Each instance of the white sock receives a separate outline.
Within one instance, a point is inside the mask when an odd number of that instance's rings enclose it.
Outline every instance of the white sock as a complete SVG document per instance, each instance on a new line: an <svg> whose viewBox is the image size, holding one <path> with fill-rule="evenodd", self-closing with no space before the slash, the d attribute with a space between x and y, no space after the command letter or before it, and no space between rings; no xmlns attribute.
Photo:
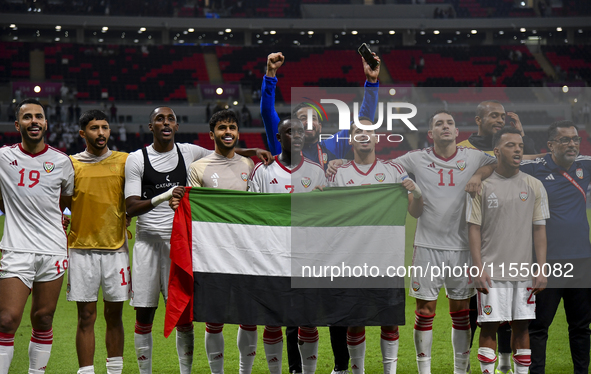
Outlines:
<svg viewBox="0 0 591 374"><path fill-rule="evenodd" d="M431 352L433 336L432 327L433 321L435 314L428 316L422 315L415 311L415 323L413 333L417 364L419 374L431 374Z"/></svg>
<svg viewBox="0 0 591 374"><path fill-rule="evenodd" d="M123 365L123 357L109 357L111 358L107 358L106 366L107 370L107 374L120 374L122 373Z"/></svg>
<svg viewBox="0 0 591 374"><path fill-rule="evenodd" d="M239 374L251 374L256 354L257 342L258 336L256 326L246 325L240 325L237 338L237 344L239 352Z"/></svg>
<svg viewBox="0 0 591 374"><path fill-rule="evenodd" d="M94 366L93 365L89 365L91 366L80 367L77 372L77 374L95 374L94 370Z"/></svg>
<svg viewBox="0 0 591 374"><path fill-rule="evenodd" d="M14 351L14 334L0 333L0 374L7 374L13 357Z"/></svg>
<svg viewBox="0 0 591 374"><path fill-rule="evenodd" d="M531 365L531 349L517 349L513 357L515 364L515 374L527 374L529 370L529 366Z"/></svg>
<svg viewBox="0 0 591 374"><path fill-rule="evenodd" d="M495 352L492 348L484 347L480 347L478 350L478 359L480 362L481 372L484 374L494 374L494 365L497 359Z"/></svg>
<svg viewBox="0 0 591 374"><path fill-rule="evenodd" d="M382 326L381 333L380 345L381 349L384 374L396 374L397 369L397 365L399 344L399 331L397 327L394 331L385 330Z"/></svg>
<svg viewBox="0 0 591 374"><path fill-rule="evenodd" d="M347 346L349 353L350 357L351 369L352 374L364 374L364 368L365 346L366 346L365 339L365 331L360 332L352 334L347 331Z"/></svg>
<svg viewBox="0 0 591 374"><path fill-rule="evenodd" d="M224 338L222 332L223 324L214 324L206 323L205 344L205 348L210 368L212 374L223 374L224 372L223 366L224 362Z"/></svg>
<svg viewBox="0 0 591 374"><path fill-rule="evenodd" d="M498 356L498 364L496 369L497 369L505 373L512 368L511 359L511 353L500 353L499 351Z"/></svg>
<svg viewBox="0 0 591 374"><path fill-rule="evenodd" d="M263 337L265 356L270 374L281 374L283 342L283 336L282 332L281 327L271 326L265 326Z"/></svg>
<svg viewBox="0 0 591 374"><path fill-rule="evenodd" d="M300 327L298 330L298 348L300 353L302 366L302 374L314 374L316 370L318 358L318 343L319 339L317 327Z"/></svg>
<svg viewBox="0 0 591 374"><path fill-rule="evenodd" d="M152 329L152 324L143 324L136 321L134 337L134 343L139 370L140 374L152 374L152 359L153 343L151 331Z"/></svg>
<svg viewBox="0 0 591 374"><path fill-rule="evenodd" d="M183 328L177 326L176 337L176 346L178 355L180 371L181 374L190 374L191 372L193 360L194 342L194 333L192 324L187 326Z"/></svg>
<svg viewBox="0 0 591 374"><path fill-rule="evenodd" d="M40 331L33 329L28 351L29 355L29 372L45 372L46 367L50 357L53 338L53 333L52 329L45 331Z"/></svg>
<svg viewBox="0 0 591 374"><path fill-rule="evenodd" d="M471 335L469 315L469 308L455 312L449 312L452 319L452 326L451 337L454 355L454 374L463 374L467 373L470 356L470 341Z"/></svg>

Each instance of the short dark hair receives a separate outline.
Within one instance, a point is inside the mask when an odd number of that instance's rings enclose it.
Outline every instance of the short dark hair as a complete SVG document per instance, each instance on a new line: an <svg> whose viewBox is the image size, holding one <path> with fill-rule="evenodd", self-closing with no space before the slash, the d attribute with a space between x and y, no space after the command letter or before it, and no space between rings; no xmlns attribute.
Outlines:
<svg viewBox="0 0 591 374"><path fill-rule="evenodd" d="M280 121L278 125L278 130L280 129L282 125L286 124L288 122L296 122L302 124L303 127L303 123L297 118L292 116L284 116Z"/></svg>
<svg viewBox="0 0 591 374"><path fill-rule="evenodd" d="M225 122L236 123L238 127L238 119L235 112L232 110L228 109L224 109L217 112L213 114L209 121L209 123L210 131L213 132L217 123L220 122Z"/></svg>
<svg viewBox="0 0 591 374"><path fill-rule="evenodd" d="M578 132L578 129L576 125L571 121L567 120L563 120L561 121L557 121L551 124L548 130L548 140L552 140L556 137L558 132L558 128L565 128L574 127Z"/></svg>
<svg viewBox="0 0 591 374"><path fill-rule="evenodd" d="M475 115L480 118L482 118L487 114L487 110L486 108L489 103L493 103L502 105L503 104L496 100L485 100L487 101L482 101L482 102L478 104Z"/></svg>
<svg viewBox="0 0 591 374"><path fill-rule="evenodd" d="M106 114L103 112L99 110L94 109L85 112L82 114L79 120L79 125L81 130L85 130L86 127L89 123L90 122L94 120L104 120L108 122L108 118Z"/></svg>
<svg viewBox="0 0 591 374"><path fill-rule="evenodd" d="M427 124L428 122L428 128L431 129L432 129L433 125L433 121L435 116L439 114L444 113L450 115L453 119L453 115L448 111L444 109L440 109L436 111L429 117Z"/></svg>
<svg viewBox="0 0 591 374"><path fill-rule="evenodd" d="M521 135L521 131L511 126L505 126L494 134L492 140L493 148L497 146L500 141L502 135L508 133L513 134L517 134Z"/></svg>
<svg viewBox="0 0 591 374"><path fill-rule="evenodd" d="M176 118L176 114L173 109L167 106L157 106L159 107L155 107L151 112L149 116L149 123L152 123L157 110L161 108L170 108L173 113L175 116Z"/></svg>
<svg viewBox="0 0 591 374"><path fill-rule="evenodd" d="M33 104L41 106L45 113L45 109L44 107L37 99L31 98L27 98L23 100L16 106L15 111L15 118L18 120L21 107L27 104Z"/></svg>

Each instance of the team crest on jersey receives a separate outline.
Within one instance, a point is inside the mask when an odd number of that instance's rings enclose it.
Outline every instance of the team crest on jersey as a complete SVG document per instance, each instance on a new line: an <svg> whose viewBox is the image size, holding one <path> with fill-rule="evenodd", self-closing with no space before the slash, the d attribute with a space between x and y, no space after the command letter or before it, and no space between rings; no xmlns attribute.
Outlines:
<svg viewBox="0 0 591 374"><path fill-rule="evenodd" d="M523 191L521 192L520 192L519 196L521 200L525 202L527 200L528 196L528 192Z"/></svg>
<svg viewBox="0 0 591 374"><path fill-rule="evenodd" d="M577 168L576 171L576 175L579 179L583 179L583 169L581 168Z"/></svg>
<svg viewBox="0 0 591 374"><path fill-rule="evenodd" d="M307 177L303 177L301 180L302 185L306 188L308 188L311 184L311 179Z"/></svg>
<svg viewBox="0 0 591 374"><path fill-rule="evenodd" d="M241 173L241 176L242 180L246 182L248 177L247 173Z"/></svg>
<svg viewBox="0 0 591 374"><path fill-rule="evenodd" d="M384 182L385 178L385 177L384 173L379 173L375 174L375 178L379 183Z"/></svg>
<svg viewBox="0 0 591 374"><path fill-rule="evenodd" d="M458 160L456 164L459 170L462 171L466 168L466 161L464 160Z"/></svg>
<svg viewBox="0 0 591 374"><path fill-rule="evenodd" d="M413 283L413 288L412 286L413 291L417 292L420 288L420 286L419 282L415 281Z"/></svg>
<svg viewBox="0 0 591 374"><path fill-rule="evenodd" d="M120 168L116 165L111 165L110 164L109 169L112 173L118 173L119 169Z"/></svg>
<svg viewBox="0 0 591 374"><path fill-rule="evenodd" d="M49 162L44 162L43 166L45 171L48 173L52 172L54 170L55 166L53 163Z"/></svg>
<svg viewBox="0 0 591 374"><path fill-rule="evenodd" d="M483 311L486 315L490 315L492 312L492 307L490 305L486 305L483 307Z"/></svg>

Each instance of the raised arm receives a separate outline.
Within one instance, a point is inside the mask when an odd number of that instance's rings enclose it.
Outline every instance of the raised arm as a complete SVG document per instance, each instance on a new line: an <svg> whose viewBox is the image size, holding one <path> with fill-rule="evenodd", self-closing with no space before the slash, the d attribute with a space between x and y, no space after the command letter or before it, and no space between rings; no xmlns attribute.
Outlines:
<svg viewBox="0 0 591 374"><path fill-rule="evenodd" d="M267 61L267 71L262 83L260 109L263 122L267 138L267 142L272 155L278 155L281 151L281 146L276 136L280 119L275 109L275 91L277 82L276 73L279 68L283 63L285 58L280 51L269 55Z"/></svg>

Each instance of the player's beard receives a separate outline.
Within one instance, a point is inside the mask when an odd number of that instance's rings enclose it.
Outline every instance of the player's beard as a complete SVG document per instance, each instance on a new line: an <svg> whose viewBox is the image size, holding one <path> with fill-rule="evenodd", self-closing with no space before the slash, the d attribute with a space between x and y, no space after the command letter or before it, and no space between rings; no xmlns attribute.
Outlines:
<svg viewBox="0 0 591 374"><path fill-rule="evenodd" d="M39 143L45 139L45 134L47 130L47 128L45 128L41 127L40 134L41 135L36 138L31 138L29 135L28 130L23 127L21 127L21 135L22 139L28 143L38 144Z"/></svg>

